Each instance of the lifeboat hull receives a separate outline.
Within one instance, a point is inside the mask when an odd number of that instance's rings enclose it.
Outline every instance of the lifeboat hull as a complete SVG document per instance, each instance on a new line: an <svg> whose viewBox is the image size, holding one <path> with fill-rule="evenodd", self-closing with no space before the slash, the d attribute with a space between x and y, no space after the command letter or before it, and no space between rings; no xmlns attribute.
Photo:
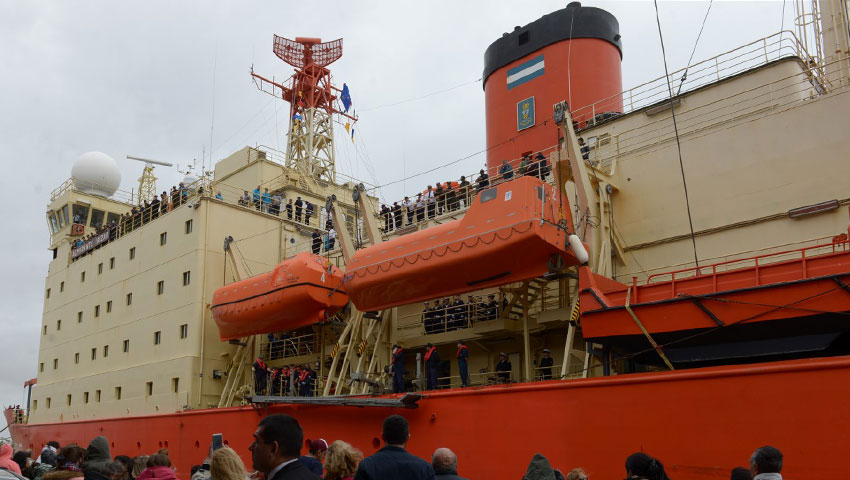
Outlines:
<svg viewBox="0 0 850 480"><path fill-rule="evenodd" d="M535 178L523 177L480 192L463 218L393 239L358 251L349 263L344 280L345 288L356 307L362 311L377 310L539 277L551 269L550 264L574 265L578 263L573 254L567 250L567 232L557 226L560 203L553 187ZM566 211L565 223L572 224Z"/></svg>
<svg viewBox="0 0 850 480"><path fill-rule="evenodd" d="M329 266L323 257L304 252L282 262L273 271L246 279L221 287L214 292L211 310L222 340L236 339L250 335L288 330L320 322L341 309L348 301L348 296L341 288L342 272L334 266Z"/></svg>

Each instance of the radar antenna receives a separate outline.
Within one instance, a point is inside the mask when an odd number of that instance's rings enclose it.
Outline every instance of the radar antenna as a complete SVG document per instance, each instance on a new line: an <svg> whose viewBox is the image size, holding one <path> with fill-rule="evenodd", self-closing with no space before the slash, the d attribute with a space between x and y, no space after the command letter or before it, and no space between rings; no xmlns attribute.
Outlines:
<svg viewBox="0 0 850 480"><path fill-rule="evenodd" d="M139 181L139 187L137 197L137 204L141 205L143 201L152 199L157 193L156 181L157 179L154 175L154 165L159 165L169 167L174 166L170 163L127 155L126 159L144 162L145 166L142 174L138 181Z"/></svg>
<svg viewBox="0 0 850 480"><path fill-rule="evenodd" d="M290 103L288 136L285 166L299 171L303 179L314 186L317 181L335 183L335 155L333 145L333 114L339 114L353 121L358 118L335 108L334 101L342 91L331 84L331 73L327 66L342 57L342 39L322 43L321 39L297 37L293 40L274 35L273 51L282 60L296 69L289 81L279 83L256 74L251 68L251 76L258 89Z"/></svg>

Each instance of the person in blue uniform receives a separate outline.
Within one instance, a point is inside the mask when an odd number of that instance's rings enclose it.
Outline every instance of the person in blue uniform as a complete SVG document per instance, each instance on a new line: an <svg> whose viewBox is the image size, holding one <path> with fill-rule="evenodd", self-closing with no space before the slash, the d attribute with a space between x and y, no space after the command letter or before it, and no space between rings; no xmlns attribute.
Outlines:
<svg viewBox="0 0 850 480"><path fill-rule="evenodd" d="M548 380L552 378L552 373L553 359L550 350L547 348L543 350L543 354L540 363L540 372L543 380Z"/></svg>
<svg viewBox="0 0 850 480"><path fill-rule="evenodd" d="M456 357L458 362L458 368L462 386L466 387L469 385L468 364L468 360L469 356L468 349L464 342L462 340L457 342L458 348Z"/></svg>
<svg viewBox="0 0 850 480"><path fill-rule="evenodd" d="M426 345L425 359L426 369L426 390L432 390L437 388L438 369L440 362L440 358L435 346L430 343Z"/></svg>
<svg viewBox="0 0 850 480"><path fill-rule="evenodd" d="M263 355L257 357L252 366L252 368L254 375L254 379L255 393L258 395L263 395L266 388L268 368L263 359Z"/></svg>
<svg viewBox="0 0 850 480"><path fill-rule="evenodd" d="M392 362L393 372L393 389L394 393L405 393L404 378L405 369L404 364L404 349L398 345L394 345L393 350Z"/></svg>
<svg viewBox="0 0 850 480"><path fill-rule="evenodd" d="M499 361L496 367L496 371L499 382L506 383L510 382L512 366L510 362L506 353L501 352Z"/></svg>

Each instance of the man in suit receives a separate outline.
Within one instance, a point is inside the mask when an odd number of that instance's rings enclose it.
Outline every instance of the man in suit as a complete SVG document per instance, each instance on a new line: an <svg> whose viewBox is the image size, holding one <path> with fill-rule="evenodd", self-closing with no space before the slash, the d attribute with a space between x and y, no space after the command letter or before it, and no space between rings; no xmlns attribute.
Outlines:
<svg viewBox="0 0 850 480"><path fill-rule="evenodd" d="M262 419L253 435L254 439L249 448L252 455L253 468L264 473L264 479L269 480L318 480L320 477L311 472L299 459L303 438L303 432L296 419L287 415L279 414L268 416Z"/></svg>
<svg viewBox="0 0 850 480"><path fill-rule="evenodd" d="M362 460L357 469L354 480L376 480L393 479L416 480L431 480L435 478L434 470L429 463L407 452L405 448L410 436L408 423L406 419L398 415L393 415L386 418L383 423L382 437L386 445L373 455Z"/></svg>

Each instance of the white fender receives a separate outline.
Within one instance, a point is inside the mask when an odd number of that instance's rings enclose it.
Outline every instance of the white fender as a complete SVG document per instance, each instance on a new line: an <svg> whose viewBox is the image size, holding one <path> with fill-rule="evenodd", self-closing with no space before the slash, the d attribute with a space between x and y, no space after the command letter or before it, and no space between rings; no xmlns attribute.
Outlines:
<svg viewBox="0 0 850 480"><path fill-rule="evenodd" d="M586 264L589 260L589 255L583 244L577 235L571 234L568 238L570 249L573 254L580 263L581 264Z"/></svg>

